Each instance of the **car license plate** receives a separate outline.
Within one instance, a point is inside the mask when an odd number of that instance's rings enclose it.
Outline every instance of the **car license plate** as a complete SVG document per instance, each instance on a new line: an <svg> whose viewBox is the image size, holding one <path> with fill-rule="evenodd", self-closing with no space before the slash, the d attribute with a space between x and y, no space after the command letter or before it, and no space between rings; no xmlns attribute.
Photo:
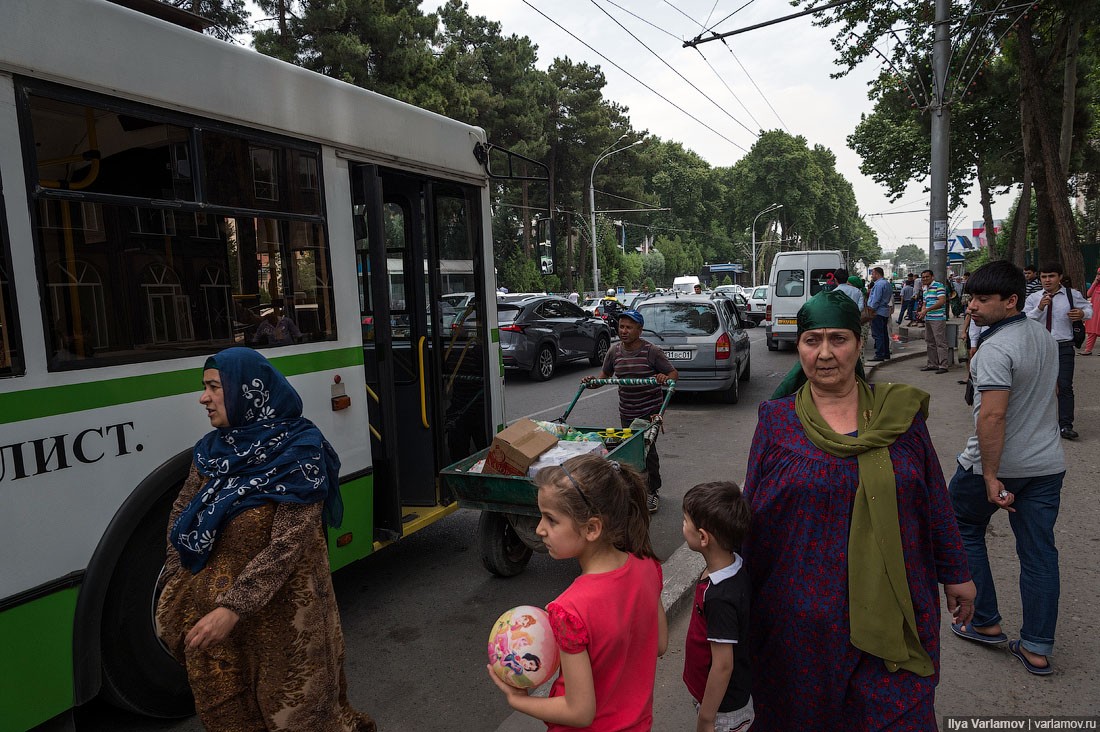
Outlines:
<svg viewBox="0 0 1100 732"><path fill-rule="evenodd" d="M779 325L797 325L797 318L780 318L775 322Z"/></svg>
<svg viewBox="0 0 1100 732"><path fill-rule="evenodd" d="M667 359L672 360L691 360L693 357L692 351L688 350L666 350L665 353Z"/></svg>

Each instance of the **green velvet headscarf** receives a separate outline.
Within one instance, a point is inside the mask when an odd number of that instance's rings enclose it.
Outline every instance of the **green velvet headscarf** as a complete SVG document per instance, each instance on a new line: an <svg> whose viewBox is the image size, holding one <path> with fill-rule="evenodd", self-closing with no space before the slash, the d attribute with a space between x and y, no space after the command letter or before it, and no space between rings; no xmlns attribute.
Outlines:
<svg viewBox="0 0 1100 732"><path fill-rule="evenodd" d="M866 287L862 278L856 275L852 275L848 277L847 282L858 289L866 296Z"/></svg>
<svg viewBox="0 0 1100 732"><path fill-rule="evenodd" d="M821 416L799 363L772 397L776 398L796 392L795 409L809 440L820 450L837 457L858 459L858 484L852 509L848 546L848 566L850 641L856 647L882 659L890 672L903 668L924 677L934 674L934 665L920 642L904 561L897 505L896 483L889 448L910 426L918 411L927 417L929 394L905 384L882 384L873 389L866 382L861 366L857 363L858 412L856 437L835 432ZM810 299L798 312L798 332L826 328L844 328L860 334L859 309L845 294L832 291L822 292ZM794 391L784 391L797 381Z"/></svg>

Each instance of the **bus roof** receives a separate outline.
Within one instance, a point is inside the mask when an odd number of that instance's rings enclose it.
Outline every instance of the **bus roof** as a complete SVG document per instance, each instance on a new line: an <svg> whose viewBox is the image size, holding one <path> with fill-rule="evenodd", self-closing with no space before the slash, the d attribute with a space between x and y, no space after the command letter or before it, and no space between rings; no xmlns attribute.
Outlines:
<svg viewBox="0 0 1100 732"><path fill-rule="evenodd" d="M486 180L487 175L472 153L475 143L486 141L483 130L217 39L197 33L104 0L55 0L9 4L0 27L0 71L22 74L184 111L203 110L204 115L332 145L352 158L414 169L422 168L415 160L432 160L443 169L465 179Z"/></svg>

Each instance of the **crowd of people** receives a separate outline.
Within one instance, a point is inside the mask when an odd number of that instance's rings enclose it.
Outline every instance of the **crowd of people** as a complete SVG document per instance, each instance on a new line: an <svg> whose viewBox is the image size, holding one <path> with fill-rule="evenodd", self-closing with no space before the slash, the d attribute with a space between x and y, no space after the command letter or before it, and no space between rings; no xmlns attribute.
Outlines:
<svg viewBox="0 0 1100 732"><path fill-rule="evenodd" d="M770 399L761 403L743 488L725 479L696 485L683 498L683 538L706 564L696 586L686 638L670 641L661 595L663 570L648 537L661 483L655 445L642 472L602 457L585 455L539 472L535 479L540 519L536 531L554 560L577 560L582 574L547 608L562 667L547 697L533 696L488 674L513 708L546 722L548 729L651 730L656 663L671 641L684 644L684 684L695 706L698 730L935 730L935 689L939 678L941 593L956 637L982 645L1005 645L1031 675L1050 675L1060 592L1054 532L1066 464L1060 439L1074 439L1072 379L1078 325L1088 321L1083 355L1091 353L1099 328L1100 270L1084 295L1064 285L1058 264L1044 263L1030 276L1000 260L965 276L960 296L975 339L969 359L975 426L948 484L927 429L929 394L905 383L869 384L862 359L866 324L880 337L891 313L893 290L878 269L867 293L842 270L797 313L797 361ZM251 349L233 347L207 360L201 402L213 428L195 447L192 472L172 510L157 621L161 638L187 669L200 717L210 730L374 730L374 721L347 703L342 634L325 555L324 526L340 524L339 457L303 412L299 395L265 358ZM1005 509L1017 541L1023 613L1017 640L1005 634L985 542L989 520ZM599 376L678 377L662 352L641 338L643 315L627 309L619 319L620 342L609 351ZM903 312L937 333L953 295L927 271L903 287ZM658 411L659 387L620 387L622 424Z"/></svg>

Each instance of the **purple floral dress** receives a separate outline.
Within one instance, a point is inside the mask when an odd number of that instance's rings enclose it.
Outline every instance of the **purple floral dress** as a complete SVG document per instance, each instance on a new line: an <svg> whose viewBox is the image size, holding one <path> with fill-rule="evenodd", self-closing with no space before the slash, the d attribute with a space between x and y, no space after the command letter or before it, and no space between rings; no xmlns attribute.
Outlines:
<svg viewBox="0 0 1100 732"><path fill-rule="evenodd" d="M850 644L847 561L849 525L858 478L857 459L828 456L808 441L790 397L760 404L759 420L749 456L745 493L753 509L752 529L744 550L753 586L750 640L753 676L752 693L756 714L752 732L775 730L935 730L934 689L939 677L940 585L968 582L969 569L942 472L922 415L889 449L896 476L899 519L905 565L921 642L935 664L935 675L923 678L905 670L887 672L882 660L861 651Z"/></svg>

